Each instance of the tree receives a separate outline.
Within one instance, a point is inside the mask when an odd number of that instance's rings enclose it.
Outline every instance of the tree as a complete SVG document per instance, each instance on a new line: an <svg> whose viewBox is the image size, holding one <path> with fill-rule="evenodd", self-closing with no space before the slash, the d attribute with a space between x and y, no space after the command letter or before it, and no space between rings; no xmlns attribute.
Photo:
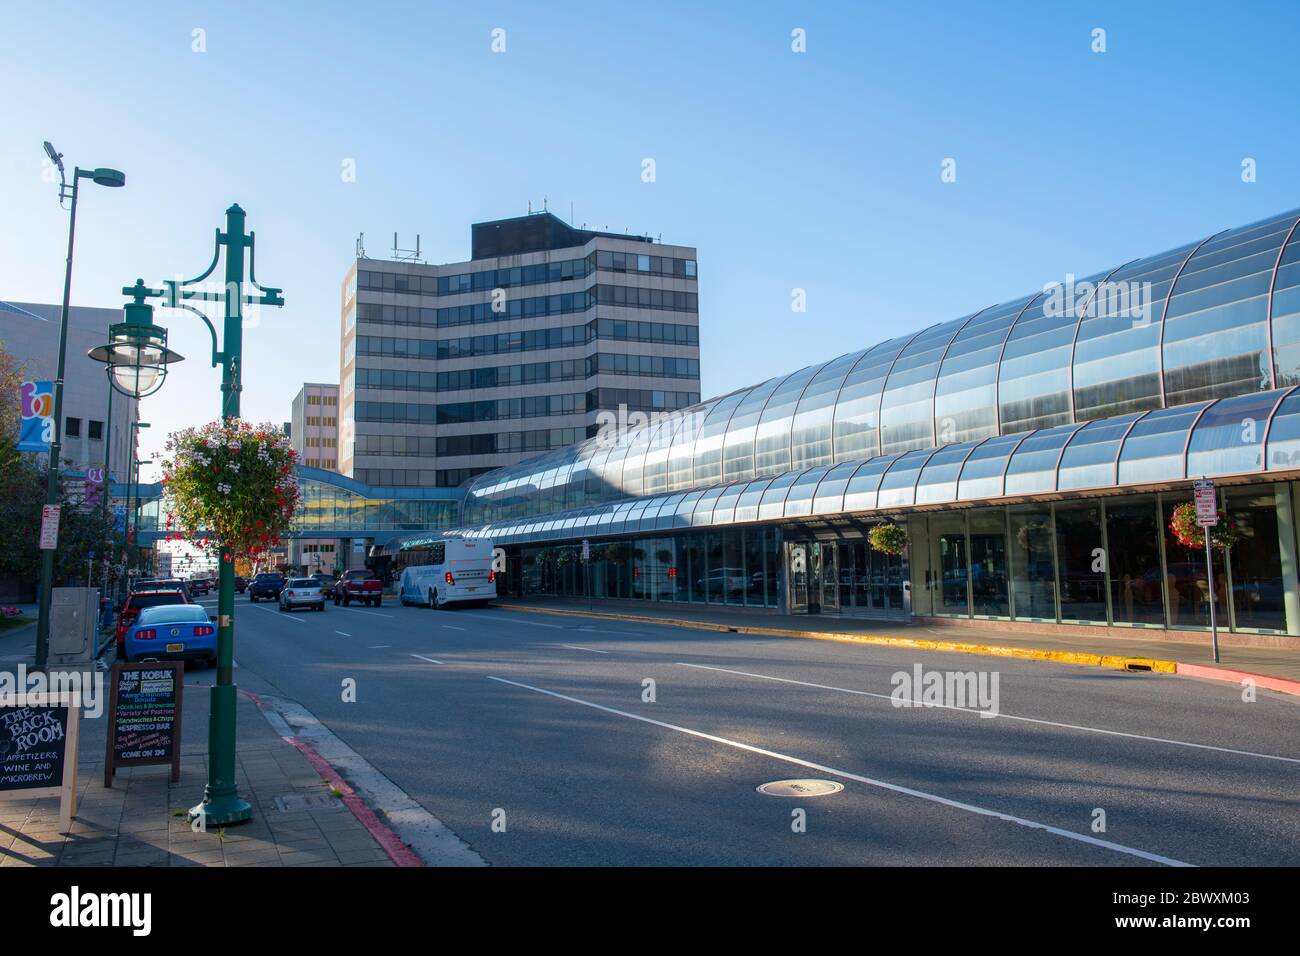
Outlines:
<svg viewBox="0 0 1300 956"><path fill-rule="evenodd" d="M12 354L0 342L0 577L19 582L19 591L30 590L40 563L39 532L41 511L44 504L48 466L42 467L39 454L19 452L17 446L20 419L19 390L25 371ZM66 484L60 480L57 499L61 507L58 549L55 556L55 586L85 577L89 552L94 551L97 563L111 552L121 555L126 539L113 533L111 521L105 518L102 508L85 508L79 499L72 497Z"/></svg>

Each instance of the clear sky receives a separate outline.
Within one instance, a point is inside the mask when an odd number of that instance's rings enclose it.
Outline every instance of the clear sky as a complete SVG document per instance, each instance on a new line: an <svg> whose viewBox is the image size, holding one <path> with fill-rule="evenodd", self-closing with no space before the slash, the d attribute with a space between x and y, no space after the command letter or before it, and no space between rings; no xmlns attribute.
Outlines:
<svg viewBox="0 0 1300 956"><path fill-rule="evenodd" d="M470 222L518 215L541 203L574 224L644 233L699 247L702 392L712 395L1039 289L1071 272L1081 276L1300 204L1300 105L1295 72L1300 3L1038 3L484 2L4 2L0 49L0 300L55 302L60 299L67 221L42 173L42 139L52 140L70 165L118 167L129 177L125 190L86 187L80 204L73 304L118 307L122 285L199 274L211 260L213 234L230 202L242 204L259 239L258 280L284 289L287 305L245 335L245 418L282 422L302 381L338 381L340 283L363 231L369 256L386 257L396 230L407 247L418 232L428 262L467 260ZM185 362L143 409L152 451L170 430L216 417L218 374L208 367L206 333L194 317L159 312ZM807 313L791 312L792 289L806 289ZM806 30L806 53L791 51L793 29ZM941 182L941 163L956 160L956 182ZM656 182L642 182L643 159L655 160ZM505 53L492 52L493 29L505 30ZM1255 160L1256 181L1242 182L1244 159ZM1093 52L1095 28L1105 29L1105 53ZM355 161L355 182L342 176L345 161Z"/></svg>

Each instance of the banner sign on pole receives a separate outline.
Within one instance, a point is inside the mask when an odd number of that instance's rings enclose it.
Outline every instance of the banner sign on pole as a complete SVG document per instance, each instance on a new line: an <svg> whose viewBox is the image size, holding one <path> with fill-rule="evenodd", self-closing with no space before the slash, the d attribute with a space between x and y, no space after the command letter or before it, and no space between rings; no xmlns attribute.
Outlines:
<svg viewBox="0 0 1300 956"><path fill-rule="evenodd" d="M54 420L53 416L54 386L52 381L26 381L20 385L20 405L21 417L18 450L29 452L48 452L54 437Z"/></svg>
<svg viewBox="0 0 1300 956"><path fill-rule="evenodd" d="M92 508L102 505L104 489L104 469L90 465L86 470L83 495L83 505Z"/></svg>

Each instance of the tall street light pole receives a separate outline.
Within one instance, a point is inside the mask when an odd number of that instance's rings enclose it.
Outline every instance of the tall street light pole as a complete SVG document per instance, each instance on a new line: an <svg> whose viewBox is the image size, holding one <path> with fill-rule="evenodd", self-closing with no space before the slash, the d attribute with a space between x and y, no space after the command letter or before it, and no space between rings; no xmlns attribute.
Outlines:
<svg viewBox="0 0 1300 956"><path fill-rule="evenodd" d="M226 210L226 231L217 230L214 257L206 272L192 280L164 282L162 290L146 287L142 279L122 291L133 300L125 306L125 322L112 326L109 344L92 350L90 356L106 363L114 386L136 397L160 388L168 364L180 359L166 348L166 330L154 324L148 298L162 298L164 307L187 309L205 322L212 339L212 365L222 368L221 413L224 420L240 416L243 306L252 305L284 306L281 289L259 287L255 277L255 234L245 232L246 214L236 203ZM208 781L202 803L190 809L190 820L202 820L205 825L222 825L250 819L252 806L239 797L235 776L236 714L237 689L233 682L234 605L234 553L222 544L219 569L217 679L210 692ZM186 301L223 302L224 320L220 347L215 326L205 315ZM224 245L226 249L223 288L219 293L195 288L215 272ZM244 255L249 253L246 279Z"/></svg>
<svg viewBox="0 0 1300 956"><path fill-rule="evenodd" d="M138 461L137 462L138 429L151 427L150 423L137 420L131 423L128 444L129 458L127 464L127 493L126 538L126 559L129 568L138 525L135 514L136 480Z"/></svg>
<svg viewBox="0 0 1300 956"><path fill-rule="evenodd" d="M87 177L97 184L108 187L124 187L126 177L119 171L102 167L89 171L74 166L72 184L68 184L61 154L47 141L44 146L48 159L60 172L60 205L66 199L71 199L64 288L61 313L57 371L54 383L53 434L49 452L47 475L46 505L58 505L59 465L61 450L63 382L64 377L77 204L80 180ZM48 659L50 620L55 548L42 549L35 667L44 670Z"/></svg>

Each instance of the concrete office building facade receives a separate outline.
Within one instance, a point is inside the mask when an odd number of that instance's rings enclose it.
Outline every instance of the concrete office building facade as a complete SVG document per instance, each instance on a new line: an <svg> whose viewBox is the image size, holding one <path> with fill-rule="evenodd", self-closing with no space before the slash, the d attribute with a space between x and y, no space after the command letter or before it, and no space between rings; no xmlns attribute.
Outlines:
<svg viewBox="0 0 1300 956"><path fill-rule="evenodd" d="M75 306L69 309L68 337L66 346L61 455L68 470L84 474L86 467L105 467L106 443L111 446L110 479L125 484L132 455L130 423L138 421L138 402L113 391L110 403L110 389L104 365L87 357L88 350L107 342L109 325L122 321L122 310ZM15 356L28 380L53 380L57 373L61 304L0 302L0 343Z"/></svg>
<svg viewBox="0 0 1300 956"><path fill-rule="evenodd" d="M665 244L643 237L576 229L546 212L513 219L473 224L471 260L440 265L358 258L343 282L339 409L339 471L366 484L385 487L454 487L483 472L580 441L594 431L599 414L670 412L700 401L696 251L691 247Z"/></svg>
<svg viewBox="0 0 1300 956"><path fill-rule="evenodd" d="M329 383L305 383L291 402L291 418L288 429L291 447L298 453L300 465L306 468L338 471L338 385ZM286 560L291 564L314 571L330 572L340 565L340 547L338 542L325 540L306 541L289 539Z"/></svg>
<svg viewBox="0 0 1300 956"><path fill-rule="evenodd" d="M520 594L586 594L653 601L698 602L912 619L943 618L991 628L1105 626L1194 639L1207 628L1211 599L1230 642L1300 647L1300 583L1297 579L1297 480L1300 474L1300 212L1290 212L1106 270L1081 282L1067 281L693 406L659 422L563 449L476 478L466 490L461 532L491 539L508 551L507 587ZM1176 508L1190 501L1193 479L1215 478L1228 546L1213 549L1214 585L1208 584L1203 547L1170 529ZM872 550L865 537L879 522L895 522L907 531L907 548L898 556ZM577 560L582 539L592 542L590 568Z"/></svg>
<svg viewBox="0 0 1300 956"><path fill-rule="evenodd" d="M337 471L338 461L338 385L322 383L305 383L291 402L291 418L288 434L292 448L298 453L300 463L306 467Z"/></svg>

